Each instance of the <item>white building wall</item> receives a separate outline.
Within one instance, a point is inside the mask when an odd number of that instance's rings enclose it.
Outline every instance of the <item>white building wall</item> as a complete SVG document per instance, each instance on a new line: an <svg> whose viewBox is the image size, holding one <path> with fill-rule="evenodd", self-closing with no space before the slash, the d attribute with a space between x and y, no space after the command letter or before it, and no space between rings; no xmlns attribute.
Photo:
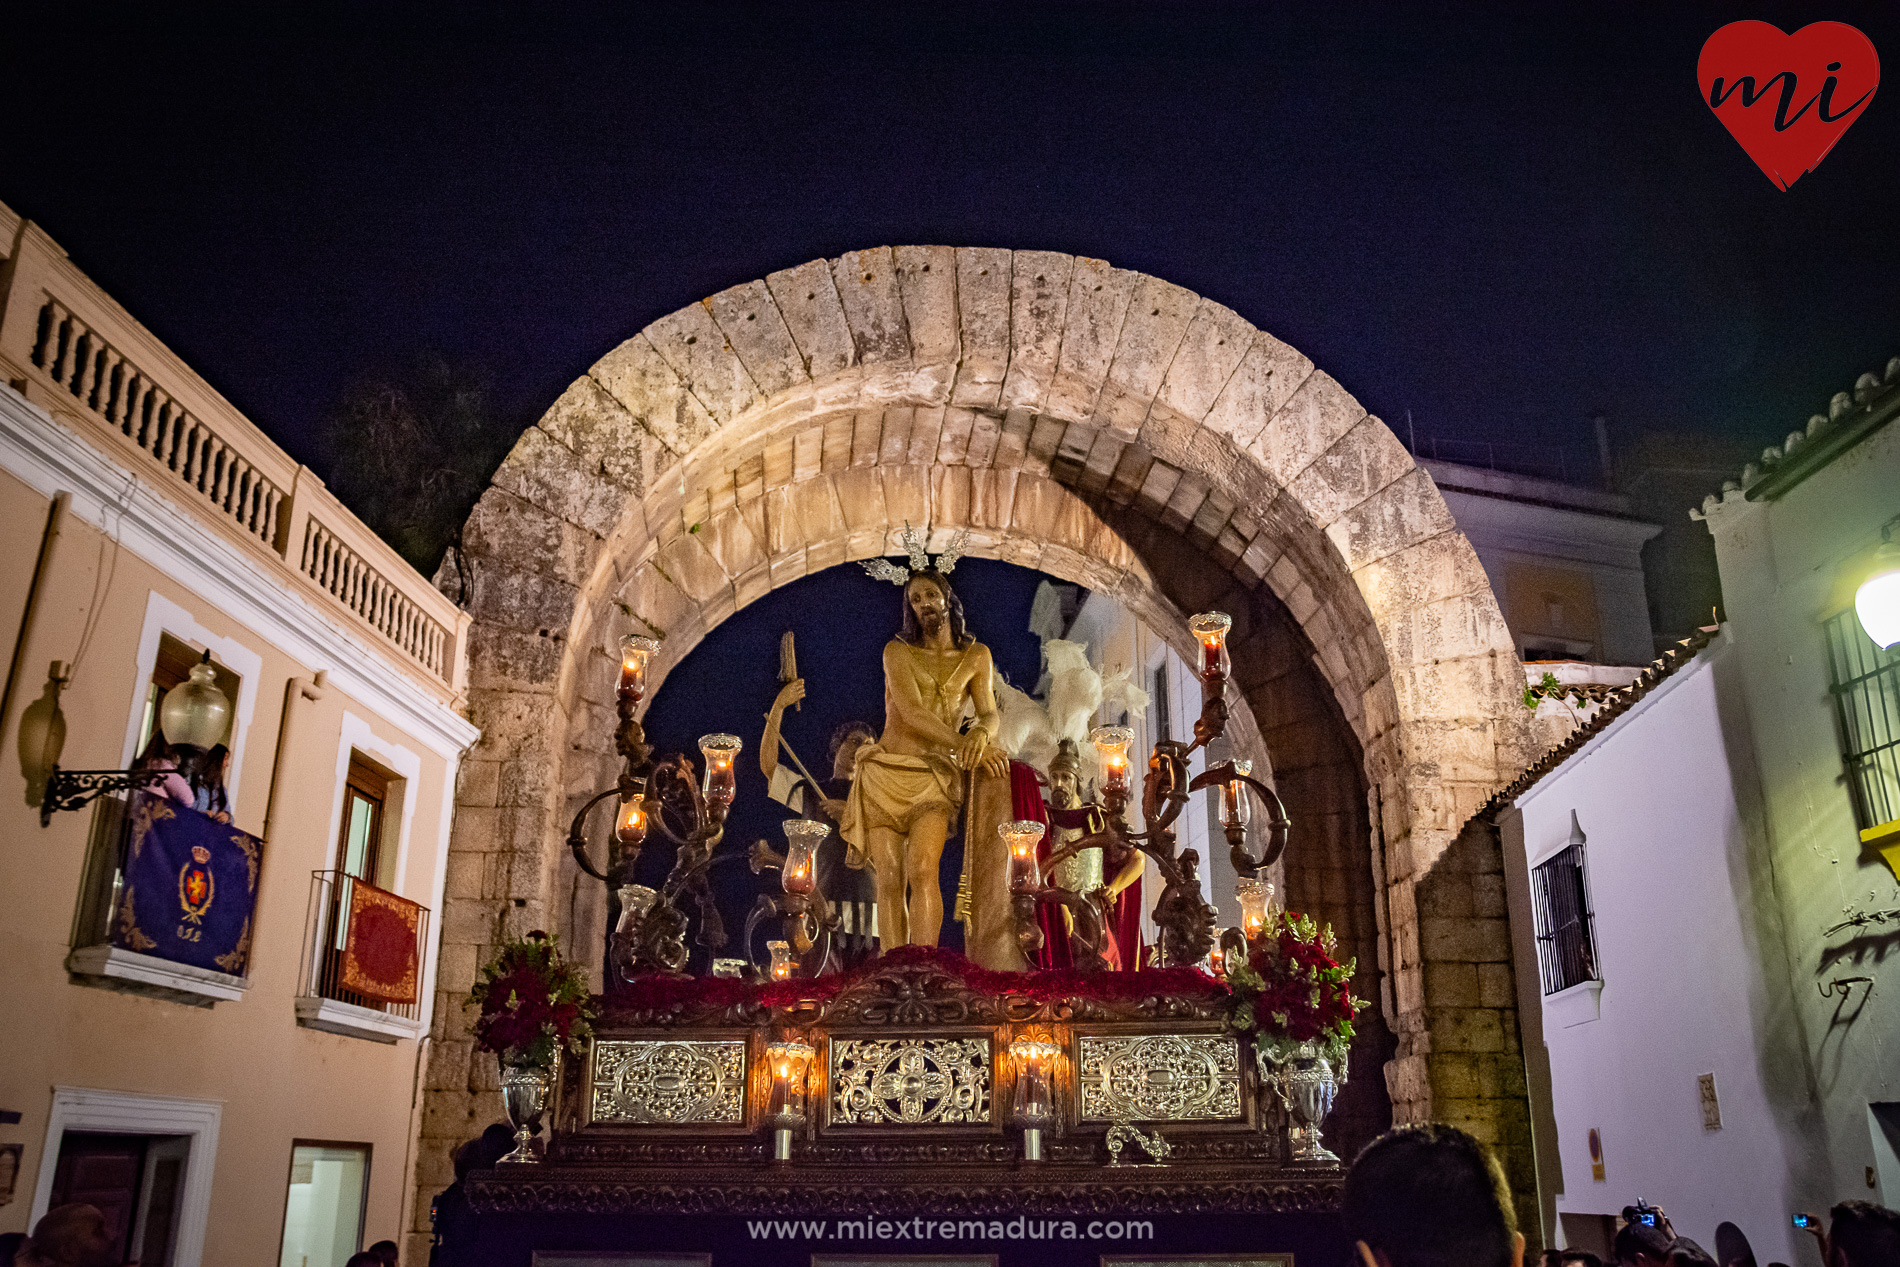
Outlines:
<svg viewBox="0 0 1900 1267"><path fill-rule="evenodd" d="M1678 1231L1712 1249L1718 1222L1732 1221L1746 1233L1760 1261L1800 1261L1787 1221L1791 1209L1789 1125L1777 1120L1757 1038L1785 1006L1786 984L1765 978L1751 913L1763 898L1751 859L1760 828L1743 821L1754 798L1751 762L1722 669L1734 648L1722 637L1517 800L1500 824L1520 902L1528 897L1528 870L1564 848L1580 825L1602 982L1599 996L1582 986L1543 1000L1542 1025L1561 1178L1557 1213L1612 1216L1641 1197L1666 1209ZM1722 1117L1719 1131L1703 1126L1697 1076L1713 1073ZM1594 1181L1587 1137L1593 1128L1601 1137L1605 1177ZM1521 977L1540 991L1535 960L1518 964Z"/></svg>

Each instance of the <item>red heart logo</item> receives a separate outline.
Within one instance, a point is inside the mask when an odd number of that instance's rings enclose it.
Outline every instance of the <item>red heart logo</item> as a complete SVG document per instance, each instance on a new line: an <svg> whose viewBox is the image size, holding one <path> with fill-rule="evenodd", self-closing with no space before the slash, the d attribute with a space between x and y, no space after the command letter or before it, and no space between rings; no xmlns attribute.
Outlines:
<svg viewBox="0 0 1900 1267"><path fill-rule="evenodd" d="M1815 22L1790 35L1766 22L1745 19L1720 28L1705 42L1696 69L1703 99L1769 179L1784 191L1822 161L1871 99L1879 81L1879 61L1873 45L1860 30L1840 22Z"/></svg>

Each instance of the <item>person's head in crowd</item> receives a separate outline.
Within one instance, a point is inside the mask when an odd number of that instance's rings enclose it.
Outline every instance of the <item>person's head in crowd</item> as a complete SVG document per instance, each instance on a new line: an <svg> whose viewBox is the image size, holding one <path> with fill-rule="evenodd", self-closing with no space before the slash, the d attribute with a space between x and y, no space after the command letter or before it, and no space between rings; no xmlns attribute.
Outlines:
<svg viewBox="0 0 1900 1267"><path fill-rule="evenodd" d="M1604 1267L1602 1259L1594 1252L1578 1249L1566 1249L1560 1252L1559 1267Z"/></svg>
<svg viewBox="0 0 1900 1267"><path fill-rule="evenodd" d="M1720 1267L1715 1258L1706 1252L1700 1245L1686 1237L1676 1237L1670 1243L1668 1261L1671 1267Z"/></svg>
<svg viewBox="0 0 1900 1267"><path fill-rule="evenodd" d="M25 1234L20 1232L0 1234L0 1267L10 1267L14 1263L15 1255L26 1239Z"/></svg>
<svg viewBox="0 0 1900 1267"><path fill-rule="evenodd" d="M382 1261L379 1257L367 1250L363 1250L351 1255L346 1261L345 1267L381 1267Z"/></svg>
<svg viewBox="0 0 1900 1267"><path fill-rule="evenodd" d="M486 1127L479 1141L482 1146L482 1159L478 1164L485 1168L491 1168L515 1147L515 1135L510 1127L502 1123L494 1123Z"/></svg>
<svg viewBox="0 0 1900 1267"><path fill-rule="evenodd" d="M118 1261L112 1250L112 1239L103 1213L91 1204L73 1203L52 1208L40 1220L14 1257L17 1267L110 1267Z"/></svg>
<svg viewBox="0 0 1900 1267"><path fill-rule="evenodd" d="M1493 1155L1475 1138L1447 1124L1425 1123L1395 1127L1368 1145L1354 1161L1346 1177L1341 1206L1342 1221L1364 1267L1522 1267L1524 1245L1503 1173Z"/></svg>
<svg viewBox="0 0 1900 1267"><path fill-rule="evenodd" d="M1658 1227L1632 1221L1617 1231L1613 1247L1617 1262L1623 1267L1669 1267L1672 1248L1672 1238Z"/></svg>
<svg viewBox="0 0 1900 1267"><path fill-rule="evenodd" d="M1828 1242L1831 1259L1830 1267L1900 1267L1900 1213L1867 1201L1855 1200L1840 1203L1831 1208Z"/></svg>
<svg viewBox="0 0 1900 1267"><path fill-rule="evenodd" d="M399 1259L399 1247L395 1241L384 1239L369 1246L366 1252L374 1256L385 1267L397 1267Z"/></svg>

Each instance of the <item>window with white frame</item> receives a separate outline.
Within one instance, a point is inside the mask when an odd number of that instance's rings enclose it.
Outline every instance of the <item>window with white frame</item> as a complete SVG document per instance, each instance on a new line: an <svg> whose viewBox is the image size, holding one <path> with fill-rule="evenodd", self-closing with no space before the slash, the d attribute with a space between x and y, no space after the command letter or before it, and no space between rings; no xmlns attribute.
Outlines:
<svg viewBox="0 0 1900 1267"><path fill-rule="evenodd" d="M1851 608L1828 621L1825 626L1830 668L1830 692L1835 704L1843 756L1859 828L1865 833L1900 821L1900 650L1881 650L1866 634Z"/></svg>
<svg viewBox="0 0 1900 1267"><path fill-rule="evenodd" d="M1585 841L1581 830L1575 830L1565 847L1532 869L1532 884L1538 952L1543 991L1547 996L1600 977L1592 923L1584 856Z"/></svg>

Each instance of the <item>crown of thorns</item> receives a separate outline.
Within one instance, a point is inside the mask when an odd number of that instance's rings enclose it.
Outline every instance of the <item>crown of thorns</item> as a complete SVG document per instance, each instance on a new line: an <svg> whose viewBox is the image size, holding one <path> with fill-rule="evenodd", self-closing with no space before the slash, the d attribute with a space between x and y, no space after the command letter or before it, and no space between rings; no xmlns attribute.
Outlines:
<svg viewBox="0 0 1900 1267"><path fill-rule="evenodd" d="M925 537L906 522L901 538L909 560L908 567L879 558L860 564L872 578L903 586L914 576L933 570L932 560L925 550ZM970 534L966 527L959 532L935 559L934 570L939 575L949 575L964 551Z"/></svg>

